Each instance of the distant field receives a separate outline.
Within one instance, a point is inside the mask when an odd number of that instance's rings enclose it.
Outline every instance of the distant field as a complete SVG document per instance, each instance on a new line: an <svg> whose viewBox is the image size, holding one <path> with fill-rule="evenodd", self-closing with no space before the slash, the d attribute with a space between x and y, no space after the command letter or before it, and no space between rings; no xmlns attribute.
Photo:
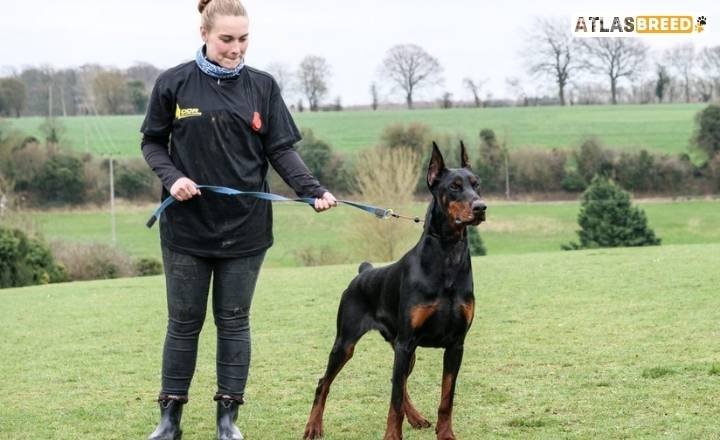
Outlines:
<svg viewBox="0 0 720 440"><path fill-rule="evenodd" d="M487 221L478 228L490 255L515 254L560 251L560 245L577 239L575 232L578 228L576 220L580 204L571 202L535 203L511 203L490 201ZM300 264L298 253L307 251L318 252L324 249L334 255L333 262L358 262L368 257L358 253L349 237L353 231L353 220L359 216L368 216L364 212L343 206L318 215L309 208L300 205L274 204L275 219L274 226L275 244L266 257L267 267L296 266ZM650 225L666 244L720 243L720 200L698 200L694 201L662 202L653 201L639 203L648 216ZM50 240L56 239L110 243L110 215L100 210L70 212L38 212L31 215L31 222ZM148 205L143 207L124 206L118 207L117 222L118 245L134 256L160 257L157 225L150 231L144 226L155 206ZM424 216L425 204L417 203L401 214ZM413 241L421 234L421 227L412 225L415 230ZM412 243L406 243L402 249L408 249Z"/></svg>
<svg viewBox="0 0 720 440"><path fill-rule="evenodd" d="M670 105L642 105L551 107L522 107L477 109L471 108L440 110L351 111L295 114L297 124L301 127L313 129L318 137L331 143L337 151L350 154L378 143L383 128L389 124L419 122L429 125L437 132L460 136L474 142L482 128L491 128L501 137L509 130L511 148L575 148L586 136L597 136L608 146L631 150L645 149L656 152L675 153L687 151L694 124L694 115L705 106L701 104L674 104ZM72 147L80 151L99 153L117 152L120 156L139 156L140 128L143 116L107 116L98 118L86 117L60 118L66 128L65 137ZM43 118L33 117L10 120L16 128L36 136L40 135L38 128Z"/></svg>
<svg viewBox="0 0 720 440"><path fill-rule="evenodd" d="M473 259L476 302L475 320L464 345L464 360L458 377L452 426L459 439L566 439L719 439L718 396L720 389L720 350L718 346L720 311L720 244L706 244L491 256ZM73 283L0 290L0 439L56 439L60 440L145 439L157 422L161 351L167 320L163 276ZM341 292L356 273L356 264L314 268L262 268L252 309L252 359L245 404L237 422L248 439L300 439L334 337L336 309ZM324 420L327 440L381 439L386 425L392 369L392 350L376 331L360 340L352 358L333 383ZM215 439L215 327L209 311L201 334L197 368L183 416L185 439ZM440 396L442 349L419 348L407 389L418 410L435 424ZM433 428L415 431L404 423L405 440L436 440Z"/></svg>

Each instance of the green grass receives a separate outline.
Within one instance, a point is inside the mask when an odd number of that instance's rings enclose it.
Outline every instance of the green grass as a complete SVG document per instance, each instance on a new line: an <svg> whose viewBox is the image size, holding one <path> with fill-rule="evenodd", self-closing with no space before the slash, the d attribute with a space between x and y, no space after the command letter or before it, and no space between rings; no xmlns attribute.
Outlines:
<svg viewBox="0 0 720 440"><path fill-rule="evenodd" d="M329 142L338 152L351 153L378 143L383 128L392 123L420 122L428 125L438 132L460 135L467 140L477 139L479 131L484 128L494 129L500 138L509 129L511 148L576 148L586 136L598 136L607 146L630 150L646 149L653 152L678 153L687 151L694 124L694 115L705 106L698 104L674 104L670 105L642 105L547 107L470 108L443 110L347 111L343 112L297 113L293 116L299 126L313 129L318 137ZM140 128L143 116L76 117L60 118L67 129L65 137L71 146L80 151L107 153L115 150L122 156L139 156ZM38 128L42 121L38 116L11 120L14 126L25 132L40 136Z"/></svg>
<svg viewBox="0 0 720 440"><path fill-rule="evenodd" d="M454 430L460 439L529 438L596 439L718 438L717 401L720 378L716 372L720 357L718 348L720 243L623 249L490 256L473 260L477 302L475 323L468 336L455 399ZM0 290L0 378L0 438L109 439L144 439L157 421L156 397L165 320L163 277L149 277ZM253 304L253 357L246 404L241 410L239 423L248 439L299 439L334 336L335 313L340 293L356 272L356 264L315 268L264 268ZM338 377L329 398L325 424L328 440L382 438L389 398L392 357L390 349L376 332L361 340L352 359ZM214 326L209 313L200 346L198 366L183 422L186 439L214 438ZM419 348L417 364L409 381L410 394L420 411L434 423L440 394L442 351ZM404 425L405 439L435 439L434 430L415 431ZM675 372L661 377L643 377L643 373L661 367Z"/></svg>
<svg viewBox="0 0 720 440"><path fill-rule="evenodd" d="M559 251L561 245L577 239L577 218L579 202L513 203L489 201L488 222L480 225L479 230L490 255L496 255ZM367 257L358 253L349 237L353 231L355 218L368 214L345 206L318 215L305 206L293 204L274 204L274 226L275 244L266 257L266 267L299 266L297 252L304 250L332 249L338 262L361 261ZM668 202L649 201L639 203L648 216L650 225L666 244L720 243L720 199ZM109 213L97 210L76 211L37 212L32 214L36 227L48 240L59 239L74 241L110 243L111 224ZM117 221L118 245L132 255L138 257L144 256L160 258L157 225L151 231L145 227L145 223L155 207L151 205L135 207L125 205L118 208ZM417 202L410 211L401 214L423 216L426 204ZM416 229L418 237L422 228L418 225Z"/></svg>

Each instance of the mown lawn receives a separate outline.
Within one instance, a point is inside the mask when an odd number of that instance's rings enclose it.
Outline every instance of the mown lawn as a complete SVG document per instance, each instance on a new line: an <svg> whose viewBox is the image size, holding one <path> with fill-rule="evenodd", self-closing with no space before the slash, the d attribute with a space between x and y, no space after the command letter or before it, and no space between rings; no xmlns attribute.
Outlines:
<svg viewBox="0 0 720 440"><path fill-rule="evenodd" d="M465 345L465 356L457 387L454 429L460 439L527 438L599 439L718 438L717 397L720 390L720 349L718 345L720 312L720 243L642 248L490 256L473 259L477 302L476 318ZM165 320L163 278L149 277L0 290L0 438L107 439L141 439L151 431L157 418L156 397ZM248 439L300 439L317 380L321 376L334 334L335 313L340 293L356 271L356 264L315 268L264 268L253 305L253 357L246 403L238 421ZM387 413L392 359L389 347L375 332L360 341L354 357L338 377L330 395L325 421L327 440L381 439ZM214 327L210 313L202 336L198 366L183 424L186 439L214 439ZM421 412L434 422L440 393L441 350L421 349L408 389ZM435 439L433 430L414 431L405 426L405 439Z"/></svg>
<svg viewBox="0 0 720 440"><path fill-rule="evenodd" d="M293 266L302 264L301 253L327 251L331 253L330 262L342 262L361 261L368 257L359 253L352 236L358 218L377 221L364 212L344 206L318 215L308 207L297 204L274 204L274 226L275 244L266 257L266 267ZM578 202L512 203L489 200L488 221L480 226L479 230L490 255L559 251L561 245L576 239ZM638 204L645 210L651 226L666 244L720 243L720 200L695 200L691 201L642 201ZM30 215L30 221L49 240L61 240L111 243L111 226L109 213L98 210L71 211L37 212ZM149 231L144 224L155 208L151 205L141 206L122 205L118 208L117 219L118 246L137 258L143 256L159 258L158 225ZM419 202L401 214L424 216L426 204ZM422 228L418 224L414 237L419 237Z"/></svg>
<svg viewBox="0 0 720 440"><path fill-rule="evenodd" d="M418 110L359 111L300 113L294 115L299 127L312 129L319 138L330 143L336 151L352 154L362 149L378 144L383 129L389 124L418 122L428 125L436 132L460 136L472 145L477 141L479 131L484 128L492 128L500 138L509 133L509 145L513 148L577 148L583 139L589 136L598 136L606 146L629 150L646 149L653 152L672 153L687 152L694 125L695 114L705 106L701 104L673 104L669 105L641 105L550 107L465 108L445 110L438 109ZM140 156L140 126L144 116L132 116L74 117L59 118L65 128L64 136L69 146L79 151L103 154L113 153L123 157ZM39 128L44 118L29 117L18 119L7 119L12 125L26 133L42 138Z"/></svg>

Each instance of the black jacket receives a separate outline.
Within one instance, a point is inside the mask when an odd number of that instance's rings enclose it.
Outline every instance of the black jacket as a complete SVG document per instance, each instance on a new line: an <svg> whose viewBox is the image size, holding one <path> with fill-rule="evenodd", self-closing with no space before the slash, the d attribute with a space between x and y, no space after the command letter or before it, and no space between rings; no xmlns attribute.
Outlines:
<svg viewBox="0 0 720 440"><path fill-rule="evenodd" d="M146 160L163 182L163 199L170 196L168 190L178 178L185 176L199 184L226 186L245 191L270 191L266 178L269 161L287 183L302 197L320 197L326 191L310 173L292 145L302 138L281 96L278 85L269 74L245 66L238 77L219 80L204 74L193 61L180 65L161 74L154 87L141 130L143 134L142 149ZM257 254L273 245L271 202L244 196L227 196L205 191L202 195L170 206L160 217L160 231L162 244L177 252L206 257L235 257Z"/></svg>

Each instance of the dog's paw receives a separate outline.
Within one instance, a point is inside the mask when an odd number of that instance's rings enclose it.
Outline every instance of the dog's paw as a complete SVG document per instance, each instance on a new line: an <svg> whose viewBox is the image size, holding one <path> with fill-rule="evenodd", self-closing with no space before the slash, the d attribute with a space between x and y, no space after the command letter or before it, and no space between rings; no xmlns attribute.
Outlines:
<svg viewBox="0 0 720 440"><path fill-rule="evenodd" d="M407 414L407 419L409 424L415 429L422 429L431 427L432 423L423 417L419 414L410 415L412 414Z"/></svg>
<svg viewBox="0 0 720 440"><path fill-rule="evenodd" d="M456 440L454 433L450 427L446 426L443 427L437 428L436 427L437 440Z"/></svg>
<svg viewBox="0 0 720 440"><path fill-rule="evenodd" d="M697 18L697 24L702 25L704 25L703 26L707 24L707 19L705 16L701 16Z"/></svg>
<svg viewBox="0 0 720 440"><path fill-rule="evenodd" d="M310 423L306 426L303 438L305 440L310 440L322 438L324 434L323 429L321 424L310 424Z"/></svg>

